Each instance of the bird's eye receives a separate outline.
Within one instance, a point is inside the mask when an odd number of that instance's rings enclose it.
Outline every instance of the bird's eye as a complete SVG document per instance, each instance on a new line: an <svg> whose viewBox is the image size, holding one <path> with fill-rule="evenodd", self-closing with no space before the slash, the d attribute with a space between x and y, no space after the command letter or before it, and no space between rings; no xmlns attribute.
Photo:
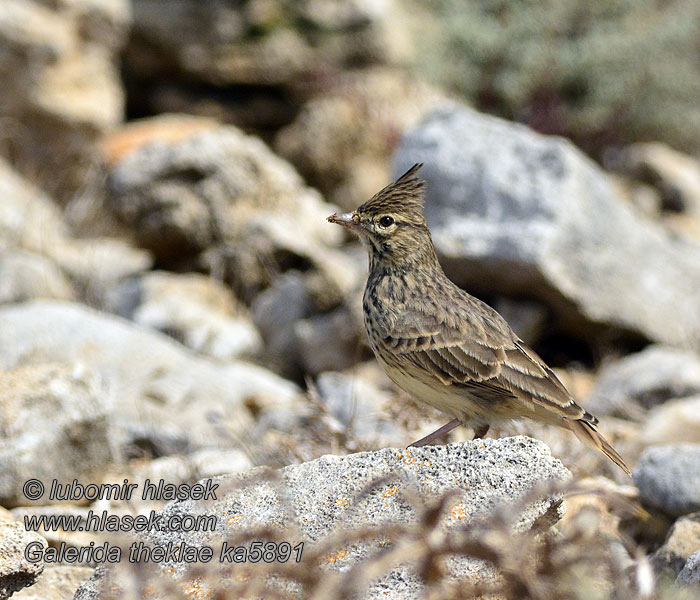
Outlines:
<svg viewBox="0 0 700 600"><path fill-rule="evenodd" d="M380 226L384 228L388 228L390 226L394 223L394 219L392 217L388 216L383 216L379 221Z"/></svg>

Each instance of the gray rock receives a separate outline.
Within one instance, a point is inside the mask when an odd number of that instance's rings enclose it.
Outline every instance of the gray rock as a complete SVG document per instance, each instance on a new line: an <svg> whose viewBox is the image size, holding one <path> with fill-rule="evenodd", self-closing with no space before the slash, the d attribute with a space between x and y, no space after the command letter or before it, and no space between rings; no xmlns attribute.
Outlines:
<svg viewBox="0 0 700 600"><path fill-rule="evenodd" d="M336 420L339 427L348 431L348 436L365 441L371 441L384 446L394 443L401 434L388 410L392 401L392 395L381 391L364 379L335 372L324 372L319 375L316 382L319 394L329 413Z"/></svg>
<svg viewBox="0 0 700 600"><path fill-rule="evenodd" d="M700 444L676 444L678 445L658 446L648 448L643 452L633 470L634 483L640 489L640 496L644 504L661 510L670 515L679 516L700 510Z"/></svg>
<svg viewBox="0 0 700 600"><path fill-rule="evenodd" d="M112 598L108 591L103 594L103 590L108 590L110 582L107 573L106 566L102 565L96 568L91 577L78 588L73 597L73 600L96 600L101 597L104 598Z"/></svg>
<svg viewBox="0 0 700 600"><path fill-rule="evenodd" d="M644 444L650 446L677 443L700 443L700 394L691 397L668 401L663 404L652 409L648 414L639 438Z"/></svg>
<svg viewBox="0 0 700 600"><path fill-rule="evenodd" d="M13 596L13 600L69 600L73 598L76 591L82 585L93 575L95 569L84 567L63 565L46 567L42 573L31 586L20 591Z"/></svg>
<svg viewBox="0 0 700 600"><path fill-rule="evenodd" d="M2 284L13 287L6 294L17 296L31 294L35 297L48 293L55 297L70 297L73 291L87 299L98 298L106 285L149 268L153 262L149 252L133 248L121 240L105 238L77 239L70 237L68 228L59 209L45 194L19 175L0 158L0 196L4 200L0 204L0 251L17 252L26 264L31 254L32 269L46 271L47 280L42 284L40 280L30 285L25 272L23 280L16 272L17 265L15 260L15 282L12 286L12 263L4 268L9 269L10 282Z"/></svg>
<svg viewBox="0 0 700 600"><path fill-rule="evenodd" d="M136 279L126 281L109 292L108 306L115 312L140 324L170 335L195 352L218 360L228 360L257 354L262 348L262 339L243 306L236 299L230 290L216 280L196 273L178 274L162 271L148 273Z"/></svg>
<svg viewBox="0 0 700 600"><path fill-rule="evenodd" d="M685 585L700 586L700 549L689 557L684 567L677 577L677 583Z"/></svg>
<svg viewBox="0 0 700 600"><path fill-rule="evenodd" d="M44 568L44 562L28 562L24 555L25 549L29 543L38 542L45 548L48 542L36 533L26 531L22 523L6 521L0 518L0 600L6 600L15 592L29 585L33 584Z"/></svg>
<svg viewBox="0 0 700 600"><path fill-rule="evenodd" d="M94 376L83 367L52 364L37 364L0 372L0 387L3 391L3 400L0 406L0 503L9 506L28 503L23 494L23 483L29 478L39 479L47 490L37 504L50 503L48 492L52 479L70 483L74 478L91 480L102 473L111 460L109 437L110 402L107 392L99 386Z"/></svg>
<svg viewBox="0 0 700 600"><path fill-rule="evenodd" d="M74 300L76 295L73 286L69 280L54 262L41 255L20 250L9 250L4 252L0 249L0 304L5 303L19 302L41 298L51 298L65 300Z"/></svg>
<svg viewBox="0 0 700 600"><path fill-rule="evenodd" d="M272 274L293 269L319 271L326 279L325 287L336 292L338 304L347 285L343 278L344 270L336 268L347 260L333 248L342 238L342 232L327 225L325 218L336 209L324 202L317 192L305 186L302 180L290 165L272 153L260 139L246 135L234 127L222 126L216 129L199 130L184 138L170 143L162 141L142 145L125 154L114 166L109 180L111 209L133 232L140 245L153 251L162 265L203 264L229 282L238 296L248 301L270 284Z"/></svg>
<svg viewBox="0 0 700 600"><path fill-rule="evenodd" d="M361 355L360 339L359 334L364 331L363 325L355 317L355 313L346 307L341 307L329 313L314 316L297 322L294 327L294 333L296 338L299 355L304 372L313 375L329 370L341 370L349 368L356 363Z"/></svg>
<svg viewBox="0 0 700 600"><path fill-rule="evenodd" d="M261 432L253 430L258 419L271 412L278 423L283 423L282 415L290 415L290 423L300 414L304 405L295 386L262 368L240 361L220 364L198 357L170 338L120 318L68 303L38 301L0 309L0 368L50 360L72 365L86 365L100 377L114 402L114 444L124 451L133 443L149 452L163 440L173 439L181 451L212 447L231 447L231 439L258 437Z"/></svg>
<svg viewBox="0 0 700 600"><path fill-rule="evenodd" d="M304 276L296 271L290 271L277 278L269 287L257 296L252 306L252 314L253 322L260 331L264 339L266 362L277 371L290 376L298 375L300 371L297 353L298 347L295 326L298 321L310 315L313 310L313 303Z"/></svg>
<svg viewBox="0 0 700 600"><path fill-rule="evenodd" d="M674 523L663 544L651 557L651 561L657 572L671 579L675 579L683 568L692 553L700 549L700 513L693 513L680 518Z"/></svg>
<svg viewBox="0 0 700 600"><path fill-rule="evenodd" d="M638 353L627 356L606 366L602 370L585 406L595 414L606 414L629 418L644 418L645 410L671 399L685 397L700 393L700 358L697 354L662 346L651 346Z"/></svg>
<svg viewBox="0 0 700 600"><path fill-rule="evenodd" d="M559 516L559 502L543 489L535 495L533 487L564 482L571 476L542 442L523 437L487 439L461 444L405 449L388 449L345 456L325 456L310 462L286 467L279 472L255 470L241 476L213 479L219 486L216 502L187 501L171 503L162 512L166 520L177 513L216 515L218 524L215 533L171 531L152 532L148 537L149 544L158 545L174 542L217 547L224 535L230 544L263 527L270 527L291 542L305 541L304 553L318 546L335 548L326 565L328 569L343 572L360 560L372 565L385 546L383 531L390 526L408 526L417 520L422 504L430 505L448 490L456 490L456 495L439 518L439 531L455 535L478 526L479 520L502 508L515 532L526 530L545 514L556 520ZM376 598L420 597L422 586L409 561L398 559L399 564L388 564L384 576L372 585L365 597ZM462 558L449 561L451 576L474 582L494 577L494 569L475 559ZM181 578L187 570L182 563L168 563L163 567ZM209 574L207 582L220 581L224 588L228 583L225 568L215 575ZM372 531L353 541L343 540L343 535L366 528ZM518 501L530 492L534 494L519 506ZM396 589L406 591L404 596L396 596ZM212 568L221 569L221 565L210 563Z"/></svg>
<svg viewBox="0 0 700 600"><path fill-rule="evenodd" d="M0 78L5 84L0 91L0 104L3 108L3 116L14 126L5 128L6 135L2 148L26 174L41 182L41 186L67 201L78 191L93 193L103 175L95 168L99 163L97 144L100 135L120 121L123 115L124 97L116 59L125 40L130 20L130 3L126 0L72 0L68 2L44 2L36 0L5 0L0 15Z"/></svg>
<svg viewBox="0 0 700 600"><path fill-rule="evenodd" d="M531 296L546 301L569 328L590 333L591 324L637 333L651 340L700 349L700 247L671 237L663 228L642 218L616 196L608 180L593 163L562 138L540 135L523 126L482 114L466 107L452 106L436 112L403 137L393 161L397 175L416 162L426 162L420 174L427 180L426 216L447 273L461 286L479 293Z"/></svg>

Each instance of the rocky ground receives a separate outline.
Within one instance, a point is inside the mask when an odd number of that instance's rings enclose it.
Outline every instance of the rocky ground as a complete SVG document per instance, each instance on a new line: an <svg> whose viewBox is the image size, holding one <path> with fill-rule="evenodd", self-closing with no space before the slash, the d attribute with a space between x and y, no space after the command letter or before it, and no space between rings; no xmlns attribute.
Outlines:
<svg viewBox="0 0 700 600"><path fill-rule="evenodd" d="M499 116L486 92L427 77L419 41L441 23L409 1L203 3L192 0L4 0L0 5L0 287L0 599L215 598L693 598L700 592L700 164L688 144L694 120L684 129L656 115L645 130L639 107L628 107L615 143L581 119L562 124L575 142L551 135L528 102ZM474 442L469 427L456 429L439 446L406 450L406 446L447 421L394 388L373 359L362 326L361 296L366 274L365 250L324 219L331 213L354 208L414 162L424 162L427 217L442 264L452 280L500 310L521 337L545 358L582 405L601 419L601 428L633 469L633 479L565 432L523 421ZM26 482L136 485L138 494L118 499L32 497ZM171 523L187 516L212 518L208 532L173 526L147 531L86 531L91 512L121 519L142 515ZM177 485L217 485L215 497L141 498L146 481ZM129 561L132 547L213 550L214 559ZM67 556L65 551L106 545L122 554L114 563ZM26 517L72 515L81 526L28 530ZM220 560L223 544L247 551L243 562ZM42 559L29 561L25 549L41 548ZM261 542L258 560L248 551Z"/></svg>

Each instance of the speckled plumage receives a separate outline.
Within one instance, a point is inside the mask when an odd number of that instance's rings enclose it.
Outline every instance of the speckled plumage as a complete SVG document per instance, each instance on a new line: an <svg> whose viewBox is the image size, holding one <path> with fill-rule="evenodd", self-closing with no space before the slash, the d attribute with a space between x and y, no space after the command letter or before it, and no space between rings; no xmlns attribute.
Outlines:
<svg viewBox="0 0 700 600"><path fill-rule="evenodd" d="M343 225L358 235L369 253L369 274L363 298L363 309L370 346L389 377L417 400L428 403L460 421L483 429L493 422L525 417L571 429L580 439L601 451L629 474L629 470L620 456L597 430L598 420L578 405L549 367L512 330L500 314L450 281L440 266L423 213L422 196L424 182L415 175L421 164L415 166L352 213L329 216L329 221Z"/></svg>

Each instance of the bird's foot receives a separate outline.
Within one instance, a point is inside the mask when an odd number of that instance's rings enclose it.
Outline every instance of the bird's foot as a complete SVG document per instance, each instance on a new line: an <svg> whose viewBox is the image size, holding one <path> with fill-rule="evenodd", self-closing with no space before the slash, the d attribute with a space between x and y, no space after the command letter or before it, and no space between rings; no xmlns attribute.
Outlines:
<svg viewBox="0 0 700 600"><path fill-rule="evenodd" d="M446 434L462 424L459 419L453 419L453 420L431 433L417 441L409 445L408 447L421 447L429 444L436 439Z"/></svg>
<svg viewBox="0 0 700 600"><path fill-rule="evenodd" d="M479 427L474 431L474 435L472 439L479 439L485 437L489 430L490 426L487 424Z"/></svg>

